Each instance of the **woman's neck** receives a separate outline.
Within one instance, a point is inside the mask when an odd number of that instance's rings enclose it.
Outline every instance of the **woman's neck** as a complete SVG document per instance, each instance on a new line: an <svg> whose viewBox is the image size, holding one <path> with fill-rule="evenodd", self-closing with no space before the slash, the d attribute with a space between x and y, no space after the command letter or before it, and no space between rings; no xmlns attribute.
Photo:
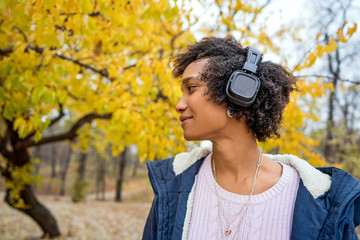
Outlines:
<svg viewBox="0 0 360 240"><path fill-rule="evenodd" d="M219 185L228 191L244 195L248 195L253 183L259 157L263 160L259 176L255 187L254 194L258 194L272 187L280 178L282 173L282 169L281 165L264 156L259 155L259 148L253 132L249 131L246 125L245 120L241 119L240 121L234 119L221 133L211 139L210 139L213 144L212 164L215 164L216 168L216 180Z"/></svg>
<svg viewBox="0 0 360 240"><path fill-rule="evenodd" d="M219 141L213 141L213 152L212 159L214 163L215 161L217 176L221 178L225 175L227 180L231 180L231 182L236 182L244 180L248 178L253 178L257 163L259 159L259 149L257 145L255 138L251 139L244 139L244 137L237 139L223 139Z"/></svg>

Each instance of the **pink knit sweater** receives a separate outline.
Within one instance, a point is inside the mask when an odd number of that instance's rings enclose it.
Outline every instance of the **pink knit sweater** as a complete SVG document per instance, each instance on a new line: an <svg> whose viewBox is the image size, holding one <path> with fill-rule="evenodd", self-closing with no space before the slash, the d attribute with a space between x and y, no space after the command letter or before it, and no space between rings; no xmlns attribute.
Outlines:
<svg viewBox="0 0 360 240"><path fill-rule="evenodd" d="M227 236L225 232L227 225L219 207L214 187L215 182L211 168L211 154L206 157L198 174L196 186L194 194L194 201L191 216L189 232L187 238L191 240L204 239L209 240L214 239L218 240L222 239L231 240L229 239L270 240L285 240L290 238L295 201L300 179L297 171L288 165L283 165L283 171L280 180L272 187L266 191L257 195L253 195L247 205L239 216L230 224L231 234ZM217 185L217 190L227 219L230 220L238 213L249 196L235 194L227 191Z"/></svg>

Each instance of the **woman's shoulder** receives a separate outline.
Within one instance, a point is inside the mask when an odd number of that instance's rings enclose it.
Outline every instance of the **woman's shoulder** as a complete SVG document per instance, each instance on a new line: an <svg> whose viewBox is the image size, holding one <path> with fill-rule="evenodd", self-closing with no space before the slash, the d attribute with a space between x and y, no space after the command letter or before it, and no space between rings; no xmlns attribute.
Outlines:
<svg viewBox="0 0 360 240"><path fill-rule="evenodd" d="M334 167L319 167L321 168L316 168L323 173L328 175L331 176L331 189L329 193L332 197L333 198L337 198L344 199L352 196L356 196L360 199L360 181L350 174L342 169L341 169Z"/></svg>
<svg viewBox="0 0 360 240"><path fill-rule="evenodd" d="M193 166L198 169L201 165L199 161L211 153L211 148L198 147L193 149L189 152L183 152L178 154L173 158L169 158L156 161L148 161L147 164L149 170L149 174L151 174L163 178L165 177L170 178L176 176L182 173L189 168Z"/></svg>
<svg viewBox="0 0 360 240"><path fill-rule="evenodd" d="M317 169L311 165L306 161L296 156L289 154L280 154L276 155L264 154L266 156L274 161L291 166L298 172L301 180L306 188L311 194L315 198L319 197L325 193L330 190L331 184L331 176Z"/></svg>
<svg viewBox="0 0 360 240"><path fill-rule="evenodd" d="M339 197L340 199L347 195L352 194L358 193L360 197L360 181L347 172L341 169L334 167L324 167L316 168L311 165L306 161L296 156L288 154L280 155L267 155L269 154L265 155L273 160L290 166L297 170L303 183L305 187L311 194L315 198L316 198L326 193L328 195L332 195L332 197Z"/></svg>
<svg viewBox="0 0 360 240"><path fill-rule="evenodd" d="M189 152L185 152L177 154L174 159L173 165L173 169L176 175L178 175L185 171L187 169L194 164L199 160L205 157L211 153L212 152L211 148L203 147L198 147L193 149Z"/></svg>

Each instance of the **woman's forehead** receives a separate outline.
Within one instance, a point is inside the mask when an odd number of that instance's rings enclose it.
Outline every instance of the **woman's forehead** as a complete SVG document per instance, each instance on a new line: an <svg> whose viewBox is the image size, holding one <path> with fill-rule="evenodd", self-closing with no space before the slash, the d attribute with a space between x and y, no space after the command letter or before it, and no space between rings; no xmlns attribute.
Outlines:
<svg viewBox="0 0 360 240"><path fill-rule="evenodd" d="M199 80L198 77L201 73L204 67L208 61L208 59L202 59L195 61L190 64L185 68L182 78L182 82L187 79L192 78Z"/></svg>

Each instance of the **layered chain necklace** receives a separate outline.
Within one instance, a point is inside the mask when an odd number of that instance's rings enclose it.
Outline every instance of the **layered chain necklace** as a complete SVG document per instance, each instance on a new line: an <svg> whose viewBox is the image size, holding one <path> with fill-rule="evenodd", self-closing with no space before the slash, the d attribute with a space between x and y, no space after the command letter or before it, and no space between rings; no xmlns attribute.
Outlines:
<svg viewBox="0 0 360 240"><path fill-rule="evenodd" d="M230 235L232 231L230 227L231 225L234 221L242 212L247 205L253 193L253 192L256 182L257 177L260 173L260 169L262 165L263 161L261 150L260 148L259 151L259 157L257 163L257 165L253 182L250 193L246 201L243 205L239 212L229 221L226 216L222 205L221 204L220 199L217 189L216 170L215 163L214 159L213 162L213 169L215 181L214 187L215 185L215 192L217 197L218 205L225 220L227 224L227 228L225 230L225 235ZM244 218L242 217L239 223L239 228L240 226L240 224L243 219ZM243 216L246 214L244 212Z"/></svg>

